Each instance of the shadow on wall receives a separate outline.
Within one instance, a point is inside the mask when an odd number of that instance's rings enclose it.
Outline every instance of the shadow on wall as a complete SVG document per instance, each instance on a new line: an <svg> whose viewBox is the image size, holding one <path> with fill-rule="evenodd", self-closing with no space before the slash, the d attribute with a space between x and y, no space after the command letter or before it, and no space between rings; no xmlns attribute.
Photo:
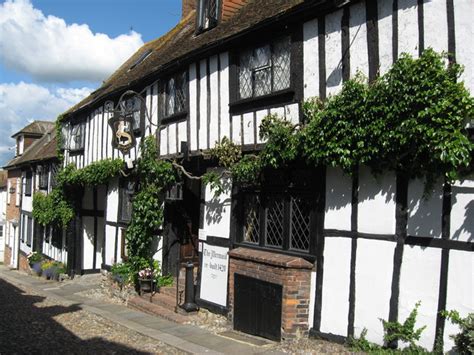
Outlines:
<svg viewBox="0 0 474 355"><path fill-rule="evenodd" d="M146 354L117 343L111 342L99 337L84 339L80 338L60 324L53 318L59 315L76 312L82 310L78 305L64 306L57 305L46 307L41 305L45 297L25 294L22 290L0 279L0 290L1 318L8 321L0 322L0 348L2 353L58 353L62 353L136 354Z"/></svg>
<svg viewBox="0 0 474 355"><path fill-rule="evenodd" d="M225 210L226 209L230 209L231 202L231 198L229 197L222 199L221 196L215 196L213 191L211 189L212 196L211 200L206 202L206 212L205 216L207 225L219 224L222 219L222 216ZM223 186L224 194L228 194L232 188L232 183L230 179L224 179Z"/></svg>
<svg viewBox="0 0 474 355"><path fill-rule="evenodd" d="M466 241L471 242L474 240L474 200L472 200L465 206L463 223L452 235L452 240L459 240L462 234L468 234L469 236ZM457 201L457 194L469 194L474 196L474 187L453 187L452 204L455 205Z"/></svg>

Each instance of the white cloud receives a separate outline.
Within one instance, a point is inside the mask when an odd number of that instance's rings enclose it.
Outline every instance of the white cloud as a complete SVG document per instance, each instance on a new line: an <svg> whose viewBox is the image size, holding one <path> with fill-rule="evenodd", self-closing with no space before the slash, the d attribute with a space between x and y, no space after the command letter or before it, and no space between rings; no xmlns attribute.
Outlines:
<svg viewBox="0 0 474 355"><path fill-rule="evenodd" d="M87 25L67 24L63 19L53 16L46 16L39 10L35 9L29 0L8 0L0 5L0 60L8 67L31 75L38 80L52 82L64 82L76 80L91 81L101 81L105 79L138 49L143 45L141 35L133 31L113 38L101 33L93 33Z"/></svg>
<svg viewBox="0 0 474 355"><path fill-rule="evenodd" d="M0 166L4 165L11 156L7 149L16 143L9 137L33 120L47 120L54 121L59 114L65 111L88 95L94 89L86 88L65 88L49 89L39 85L21 82L13 84L0 84L0 115L2 122L0 126Z"/></svg>

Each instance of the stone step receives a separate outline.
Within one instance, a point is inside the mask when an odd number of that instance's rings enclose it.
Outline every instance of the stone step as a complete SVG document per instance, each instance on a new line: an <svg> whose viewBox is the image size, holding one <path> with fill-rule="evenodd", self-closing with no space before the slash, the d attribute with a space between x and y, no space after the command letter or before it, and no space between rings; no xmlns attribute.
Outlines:
<svg viewBox="0 0 474 355"><path fill-rule="evenodd" d="M161 294L165 294L174 298L176 297L176 286L174 285L170 285L172 286L161 287L159 293ZM180 284L179 291L181 298L184 298L184 284Z"/></svg>
<svg viewBox="0 0 474 355"><path fill-rule="evenodd" d="M183 324L188 324L194 319L192 315L185 315L174 312L174 307L169 309L158 304L153 303L149 302L149 295L144 295L144 297L137 296L132 298L128 300L128 306L137 310L172 321L176 323Z"/></svg>
<svg viewBox="0 0 474 355"><path fill-rule="evenodd" d="M174 309L176 305L176 299L174 295L172 295L159 292L161 293L156 293L152 298L152 302L155 304L159 305L171 310L175 310ZM145 294L141 296L146 299L149 299L149 294Z"/></svg>

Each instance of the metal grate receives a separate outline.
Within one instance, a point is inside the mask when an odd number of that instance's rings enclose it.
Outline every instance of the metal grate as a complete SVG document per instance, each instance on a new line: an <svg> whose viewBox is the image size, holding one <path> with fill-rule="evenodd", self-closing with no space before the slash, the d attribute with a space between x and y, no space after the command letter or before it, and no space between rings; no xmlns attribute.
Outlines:
<svg viewBox="0 0 474 355"><path fill-rule="evenodd" d="M245 242L259 244L260 224L260 200L258 196L259 195L249 194L244 197L244 219L243 241Z"/></svg>
<svg viewBox="0 0 474 355"><path fill-rule="evenodd" d="M311 209L310 202L306 199L299 197L291 197L291 217L290 240L290 248L302 251L309 251L310 243L310 213Z"/></svg>
<svg viewBox="0 0 474 355"><path fill-rule="evenodd" d="M266 236L265 241L267 246L282 247L283 245L283 235L284 231L283 227L284 213L284 202L282 198L270 198L266 212Z"/></svg>
<svg viewBox="0 0 474 355"><path fill-rule="evenodd" d="M273 90L276 91L282 90L290 87L290 37L286 37L281 40L274 43L273 50Z"/></svg>

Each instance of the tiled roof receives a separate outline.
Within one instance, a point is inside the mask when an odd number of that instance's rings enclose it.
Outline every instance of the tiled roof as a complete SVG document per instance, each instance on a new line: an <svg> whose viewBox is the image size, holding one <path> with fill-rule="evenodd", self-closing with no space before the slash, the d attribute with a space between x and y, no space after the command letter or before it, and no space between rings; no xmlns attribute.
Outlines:
<svg viewBox="0 0 474 355"><path fill-rule="evenodd" d="M12 139L21 134L37 135L41 136L50 130L54 127L54 122L48 121L33 121L33 122L29 124L23 128L19 131L12 135Z"/></svg>
<svg viewBox="0 0 474 355"><path fill-rule="evenodd" d="M9 162L4 168L7 169L11 169L27 163L32 163L50 159L53 159L57 157L56 150L57 143L56 139L55 128L52 128L39 139L32 143L24 152L21 156L16 157Z"/></svg>
<svg viewBox="0 0 474 355"><path fill-rule="evenodd" d="M65 113L70 114L104 99L108 96L125 90L157 72L174 67L178 68L183 60L199 51L204 50L233 37L259 24L288 12L297 6L303 4L305 0L249 0L248 4L244 6L233 16L229 19L220 23L217 27L197 35L195 33L195 24L196 14L193 10L185 17L170 31L165 35L155 40L148 42L133 55L114 73L107 79L99 89L70 109ZM152 50L151 54L141 63L130 69L133 64L148 50Z"/></svg>

